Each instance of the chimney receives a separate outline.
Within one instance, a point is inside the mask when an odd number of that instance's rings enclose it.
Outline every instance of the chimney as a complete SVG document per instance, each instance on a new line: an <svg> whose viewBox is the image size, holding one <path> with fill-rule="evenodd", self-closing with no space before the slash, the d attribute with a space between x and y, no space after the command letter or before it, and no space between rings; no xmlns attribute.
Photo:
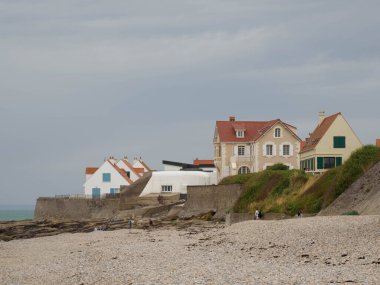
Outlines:
<svg viewBox="0 0 380 285"><path fill-rule="evenodd" d="M319 114L319 125L321 125L321 124L325 118L325 111L320 111Z"/></svg>
<svg viewBox="0 0 380 285"><path fill-rule="evenodd" d="M236 119L235 116L229 116L229 121L231 122L235 122Z"/></svg>

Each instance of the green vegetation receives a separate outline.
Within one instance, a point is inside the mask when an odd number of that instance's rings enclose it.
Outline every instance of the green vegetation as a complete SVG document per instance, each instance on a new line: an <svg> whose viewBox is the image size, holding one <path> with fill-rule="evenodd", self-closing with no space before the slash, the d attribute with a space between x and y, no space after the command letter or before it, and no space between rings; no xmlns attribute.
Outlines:
<svg viewBox="0 0 380 285"><path fill-rule="evenodd" d="M355 210L351 210L353 211L349 211L342 214L344 215L359 215L359 213Z"/></svg>
<svg viewBox="0 0 380 285"><path fill-rule="evenodd" d="M256 209L260 209L265 212L282 213L290 215L295 215L299 209L306 213L317 213L322 209L326 207L332 202L366 171L375 164L380 161L380 148L368 145L362 148L353 153L351 157L341 166L318 176L307 175L305 172L298 170L289 170L283 169L285 165L277 164L270 169L258 173L250 174L245 174L228 177L222 180L220 184L244 184L245 191L237 202L232 210L234 212L248 212L253 213Z"/></svg>
<svg viewBox="0 0 380 285"><path fill-rule="evenodd" d="M285 165L281 163L277 163L273 165L268 167L267 169L270 170L289 170L289 166Z"/></svg>
<svg viewBox="0 0 380 285"><path fill-rule="evenodd" d="M362 175L370 168L380 160L380 148L372 145L368 145L354 152L348 160L344 164L341 168L339 173L337 176L337 183L335 191L335 197L337 197L342 193L355 181Z"/></svg>

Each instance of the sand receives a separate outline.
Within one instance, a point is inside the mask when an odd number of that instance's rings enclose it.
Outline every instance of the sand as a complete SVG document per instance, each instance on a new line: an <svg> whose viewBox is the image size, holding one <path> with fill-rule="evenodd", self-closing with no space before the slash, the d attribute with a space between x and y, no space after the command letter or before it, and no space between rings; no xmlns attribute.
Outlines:
<svg viewBox="0 0 380 285"><path fill-rule="evenodd" d="M109 232L98 231L89 233L63 234L56 236L0 242L0 284L380 284L380 216L337 216L333 217L319 217L274 221L252 221L236 224L229 227L213 226L206 228L195 227L182 230L169 229L145 230L120 230Z"/></svg>

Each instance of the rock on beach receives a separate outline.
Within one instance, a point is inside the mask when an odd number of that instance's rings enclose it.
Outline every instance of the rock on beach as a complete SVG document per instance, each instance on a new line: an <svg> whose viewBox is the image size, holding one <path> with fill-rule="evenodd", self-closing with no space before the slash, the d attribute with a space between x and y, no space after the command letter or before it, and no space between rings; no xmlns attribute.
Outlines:
<svg viewBox="0 0 380 285"><path fill-rule="evenodd" d="M181 230L162 228L151 230L137 230L97 231L89 233L66 234L5 242L0 242L0 284L379 284L380 276L380 216L328 216L274 221L249 221L226 227L210 224L200 227L195 226Z"/></svg>

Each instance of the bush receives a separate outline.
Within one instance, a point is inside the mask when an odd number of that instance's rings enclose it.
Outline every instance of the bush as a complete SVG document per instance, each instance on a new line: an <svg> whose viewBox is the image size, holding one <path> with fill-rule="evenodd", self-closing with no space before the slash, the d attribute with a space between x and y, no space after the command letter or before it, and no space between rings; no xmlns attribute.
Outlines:
<svg viewBox="0 0 380 285"><path fill-rule="evenodd" d="M267 170L289 170L289 166L285 165L281 163L277 163L271 166L267 167Z"/></svg>

